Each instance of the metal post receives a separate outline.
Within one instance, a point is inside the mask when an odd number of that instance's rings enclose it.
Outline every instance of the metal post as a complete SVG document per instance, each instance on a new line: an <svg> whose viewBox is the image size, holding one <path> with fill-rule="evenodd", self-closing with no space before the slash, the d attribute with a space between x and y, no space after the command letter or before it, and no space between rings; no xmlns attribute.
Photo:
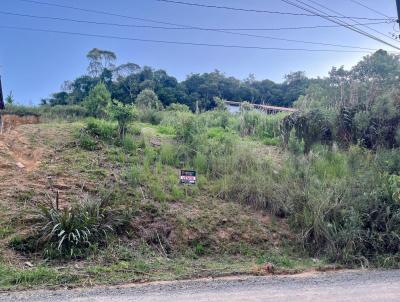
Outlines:
<svg viewBox="0 0 400 302"><path fill-rule="evenodd" d="M400 28L400 0L396 0L397 11L398 17L397 22L399 25ZM400 34L399 37L400 39Z"/></svg>
<svg viewBox="0 0 400 302"><path fill-rule="evenodd" d="M1 76L0 77L0 110L6 109L5 108L4 102L2 89Z"/></svg>

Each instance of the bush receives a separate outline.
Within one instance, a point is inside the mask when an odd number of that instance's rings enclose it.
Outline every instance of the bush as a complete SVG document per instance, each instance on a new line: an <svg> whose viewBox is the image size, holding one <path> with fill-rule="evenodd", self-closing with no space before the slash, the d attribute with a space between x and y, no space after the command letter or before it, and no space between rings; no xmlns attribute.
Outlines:
<svg viewBox="0 0 400 302"><path fill-rule="evenodd" d="M60 118L61 119L70 120L74 120L79 118L86 117L88 116L88 112L86 108L82 106L78 105L57 105L55 106L44 106L40 107L41 112L43 117L50 119Z"/></svg>
<svg viewBox="0 0 400 302"><path fill-rule="evenodd" d="M390 260L400 253L400 239L397 235L400 231L400 205L397 195L400 184L389 174L380 172L379 167L369 153L361 149L352 149L348 155L332 153L314 155L297 163L292 161L288 172L293 183L292 189L295 193L296 198L292 200L290 210L290 224L297 233L300 241L305 248L313 255L326 257L330 260L349 265L367 265L371 263L377 263L383 255Z"/></svg>
<svg viewBox="0 0 400 302"><path fill-rule="evenodd" d="M139 110L138 116L140 121L143 122L149 123L153 125L158 125L161 123L162 119L162 113L159 111L155 109L150 109L152 108L148 109Z"/></svg>
<svg viewBox="0 0 400 302"><path fill-rule="evenodd" d="M92 89L91 89L87 97L84 99L83 104L86 109L90 115L99 118L105 116L105 110L107 106L111 101L111 95L107 88L105 84L100 82Z"/></svg>
<svg viewBox="0 0 400 302"><path fill-rule="evenodd" d="M166 109L168 111L175 111L186 112L190 112L190 108L187 105L183 104L175 103L173 103L169 105Z"/></svg>
<svg viewBox="0 0 400 302"><path fill-rule="evenodd" d="M116 124L111 122L99 119L91 118L87 120L86 131L91 135L103 140L108 141L115 139L117 136L117 128Z"/></svg>
<svg viewBox="0 0 400 302"><path fill-rule="evenodd" d="M117 121L118 125L118 131L120 139L123 139L127 130L127 126L129 122L130 122L134 119L136 115L135 108L131 105L126 105L116 100L114 100L110 102L109 101L107 114L113 119Z"/></svg>
<svg viewBox="0 0 400 302"><path fill-rule="evenodd" d="M41 211L38 218L39 221L35 228L36 232L35 237L37 241L37 247L42 249L46 257L53 258L82 258L94 251L100 246L107 245L109 236L116 233L127 221L125 216L120 212L110 207L105 201L89 198L85 198L82 202L74 206L70 209L59 210L52 208L41 207Z"/></svg>
<svg viewBox="0 0 400 302"><path fill-rule="evenodd" d="M0 113L5 114L12 114L20 116L25 116L30 115L39 116L41 115L40 108L38 107L34 107L19 105L11 105L7 104L5 110L0 110Z"/></svg>
<svg viewBox="0 0 400 302"><path fill-rule="evenodd" d="M93 137L86 133L79 133L78 138L78 145L83 149L89 151L93 151L97 149L97 143L93 138Z"/></svg>

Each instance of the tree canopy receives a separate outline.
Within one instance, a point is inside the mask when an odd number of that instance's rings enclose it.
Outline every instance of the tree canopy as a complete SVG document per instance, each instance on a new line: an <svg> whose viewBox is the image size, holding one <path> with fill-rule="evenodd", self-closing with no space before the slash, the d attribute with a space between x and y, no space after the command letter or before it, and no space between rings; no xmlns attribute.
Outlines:
<svg viewBox="0 0 400 302"><path fill-rule="evenodd" d="M112 99L117 99L125 104L135 103L138 95L146 89L152 90L164 107L168 106L173 103L178 103L186 105L194 112L197 103L200 110L210 110L217 106L215 97L222 99L234 101L247 101L252 103L267 104L282 106L290 106L305 92L312 80L308 79L302 71L287 74L283 83L278 83L268 80L256 80L253 74L243 80L227 76L218 70L208 73L188 75L186 79L180 82L163 70L156 70L147 66L141 67L137 64L129 62L120 65L116 65L117 58L116 54L110 51L94 48L86 55L89 62L88 69L88 74L80 76L74 80L65 82L61 92L54 93L50 98L43 100L43 103L53 106L57 105L78 104L84 101L94 87L101 81L110 93Z"/></svg>

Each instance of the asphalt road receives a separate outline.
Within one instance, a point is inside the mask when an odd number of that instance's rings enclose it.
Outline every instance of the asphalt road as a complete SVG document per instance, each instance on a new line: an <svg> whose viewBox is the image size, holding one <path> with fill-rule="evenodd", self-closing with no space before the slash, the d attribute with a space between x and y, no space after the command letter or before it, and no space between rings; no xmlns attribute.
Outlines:
<svg viewBox="0 0 400 302"><path fill-rule="evenodd" d="M63 301L84 302L125 302L129 301L154 302L168 301L175 302L191 301L200 302L219 302L223 301L236 302L272 301L277 302L303 302L307 301L318 302L344 301L359 302L400 302L400 270L394 271L351 271L331 273L305 274L294 276L246 277L190 281L157 283L142 285L132 285L108 288L103 287L87 289L44 291L13 292L0 294L0 301L59 302Z"/></svg>

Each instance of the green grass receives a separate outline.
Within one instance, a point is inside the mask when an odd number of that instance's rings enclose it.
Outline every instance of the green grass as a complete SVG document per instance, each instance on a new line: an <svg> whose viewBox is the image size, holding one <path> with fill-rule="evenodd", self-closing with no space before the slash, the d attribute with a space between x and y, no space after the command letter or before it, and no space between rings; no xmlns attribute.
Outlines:
<svg viewBox="0 0 400 302"><path fill-rule="evenodd" d="M39 286L58 286L62 285L73 284L77 282L80 278L79 276L72 274L68 272L60 272L55 268L45 266L41 266L33 268L26 268L24 269L7 266L0 263L0 289L27 288Z"/></svg>

